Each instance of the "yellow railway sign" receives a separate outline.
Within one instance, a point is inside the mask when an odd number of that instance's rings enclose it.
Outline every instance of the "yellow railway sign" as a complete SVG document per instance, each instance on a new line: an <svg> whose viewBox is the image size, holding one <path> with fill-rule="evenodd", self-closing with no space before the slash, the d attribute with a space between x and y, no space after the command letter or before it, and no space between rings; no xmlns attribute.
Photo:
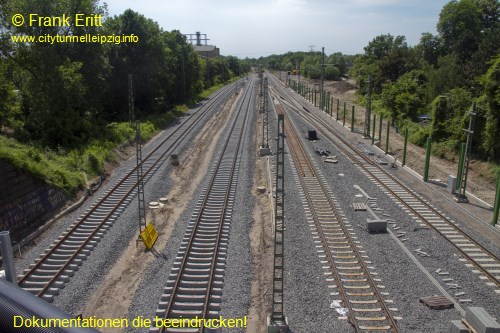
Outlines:
<svg viewBox="0 0 500 333"><path fill-rule="evenodd" d="M149 223L145 228L140 234L140 236L148 250L151 250L155 242L158 237L158 234L155 228L152 223Z"/></svg>

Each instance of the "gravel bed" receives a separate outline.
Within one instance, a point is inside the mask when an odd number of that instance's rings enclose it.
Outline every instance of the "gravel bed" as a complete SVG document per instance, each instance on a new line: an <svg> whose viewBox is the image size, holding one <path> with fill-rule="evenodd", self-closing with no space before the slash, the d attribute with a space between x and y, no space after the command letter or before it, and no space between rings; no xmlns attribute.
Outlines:
<svg viewBox="0 0 500 333"><path fill-rule="evenodd" d="M138 209L137 196L132 201L109 230L102 241L96 246L88 258L61 291L59 296L55 297L54 304L62 309L75 315L81 313L92 293L103 280L108 270L116 261L132 239L137 236L138 224ZM19 274L37 259L42 252L47 248L73 223L86 211L91 208L92 204L137 164L134 154L114 170L103 186L77 210L56 222L41 236L36 240L36 244L23 253L22 257L16 261L16 268ZM172 186L169 175L173 167L168 163L161 163L161 166L145 185L145 202L156 200ZM183 117L160 133L143 146L143 158L151 151L168 135L188 118ZM193 144L193 140L204 125L202 121L180 144L175 151L183 152L189 149ZM209 117L213 116L217 110L213 110L208 113ZM199 108L190 110L191 114L198 112Z"/></svg>
<svg viewBox="0 0 500 333"><path fill-rule="evenodd" d="M292 332L315 332L319 333L342 332L351 332L353 328L344 320L339 320L336 311L330 307L332 301L336 299L331 296L316 249L312 234L306 219L303 206L298 191L298 186L293 175L291 156L286 148L285 153L285 249L285 280L284 313L287 318ZM270 137L276 137L277 129L277 122L275 117L270 117L270 123L272 127ZM273 153L276 153L275 140L272 140ZM275 175L275 156L273 156L273 176Z"/></svg>
<svg viewBox="0 0 500 333"><path fill-rule="evenodd" d="M251 264L249 241L248 236L252 221L253 205L246 207L244 203L248 201L249 191L252 187L253 168L248 168L251 158L245 155L247 151L243 150L239 179L243 180L242 184L249 182L245 192L245 186L238 186L228 251L228 258L226 263L225 280L223 295L230 303L230 310L223 316L242 317L248 312L250 288ZM176 222L170 240L162 252L162 256L153 261L145 272L129 309L129 318L140 316L154 318L162 293L190 219L203 189L208 184L209 180L206 176L202 183L194 194L191 201L181 216ZM229 133L222 135L214 152L210 165L214 163L218 156L222 153L223 145ZM148 332L147 329L128 328L125 332ZM245 140L251 142L251 129L247 132ZM234 119L236 112L230 116ZM248 199L242 201L243 197Z"/></svg>
<svg viewBox="0 0 500 333"><path fill-rule="evenodd" d="M250 116L246 126L246 130L244 137L242 154L241 154L237 188L233 210L224 279L221 309L220 315L226 318L241 318L248 315L248 311L251 301L251 293L252 271L253 267L250 240L250 235L253 223L253 212L255 201L252 194L253 190L253 181L255 166L256 151L254 145L256 113L253 106L250 110ZM236 328L234 329L223 329L223 332L245 332L245 328Z"/></svg>
<svg viewBox="0 0 500 333"><path fill-rule="evenodd" d="M394 300L394 306L400 310L397 315L404 318L398 323L403 332L446 332L451 319L460 319L460 313L454 309L446 310L432 310L419 303L419 297L440 294L438 290L406 255L389 234L370 234L356 225L364 226L367 218L372 218L368 212L354 212L351 202L361 202L355 196L358 192L352 185L357 184L372 197L376 197L378 205L384 211L375 213L382 217L382 213L387 214L401 227L400 231L406 231L409 239L404 244L416 256L415 249L420 248L432 257L418 257L419 261L429 270L438 281L444 278L453 278L463 289L467 293L459 298L469 298L473 300L472 306L482 306L494 316L499 316L498 298L493 295L493 289L489 287L459 261L454 247L432 230L412 231L420 225L414 221L373 183L356 168L351 166L349 161L321 136L317 143L307 142L311 154L329 183L348 219L355 227L355 231L371 260L386 291L390 293L389 298ZM324 163L314 152L315 147L325 148L338 157L339 164ZM299 116L294 115L300 124L300 128L304 133L312 127L305 125ZM438 276L435 272L438 268L450 272L449 276ZM448 289L445 283L441 284L453 295L453 290ZM338 176L341 172L345 176Z"/></svg>

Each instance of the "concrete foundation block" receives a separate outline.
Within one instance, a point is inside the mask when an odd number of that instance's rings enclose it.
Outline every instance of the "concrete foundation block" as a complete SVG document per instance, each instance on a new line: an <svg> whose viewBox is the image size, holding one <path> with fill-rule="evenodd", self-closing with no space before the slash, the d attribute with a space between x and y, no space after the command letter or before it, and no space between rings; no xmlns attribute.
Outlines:
<svg viewBox="0 0 500 333"><path fill-rule="evenodd" d="M447 189L450 193L455 194L455 190L457 181L457 178L456 177L452 175L448 175L448 178Z"/></svg>
<svg viewBox="0 0 500 333"><path fill-rule="evenodd" d="M259 152L261 157L262 156L271 155L271 151L270 148L266 147L260 147Z"/></svg>
<svg viewBox="0 0 500 333"><path fill-rule="evenodd" d="M458 320L453 320L455 321L451 321L451 324L448 333L470 333L470 331L462 322Z"/></svg>
<svg viewBox="0 0 500 333"><path fill-rule="evenodd" d="M367 231L371 233L382 233L387 232L387 220L383 219L367 219Z"/></svg>
<svg viewBox="0 0 500 333"><path fill-rule="evenodd" d="M500 324L492 317L488 314L484 308L480 307L468 307L466 313L466 321L470 324L472 329L473 329L478 333L500 333Z"/></svg>
<svg viewBox="0 0 500 333"><path fill-rule="evenodd" d="M289 332L289 328L288 321L287 317L285 317L285 322L283 323L274 323L269 316L267 319L267 323L268 329L267 333L287 333Z"/></svg>

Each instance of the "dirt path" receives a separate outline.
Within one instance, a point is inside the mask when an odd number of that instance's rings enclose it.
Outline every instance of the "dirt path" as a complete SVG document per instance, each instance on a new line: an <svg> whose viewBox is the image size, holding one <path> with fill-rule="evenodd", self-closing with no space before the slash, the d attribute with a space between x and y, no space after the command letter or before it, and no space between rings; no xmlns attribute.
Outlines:
<svg viewBox="0 0 500 333"><path fill-rule="evenodd" d="M337 117L336 111L338 98L340 104L339 121L343 121L344 102L346 102L346 119L345 126L350 128L351 124L351 118L352 106L355 105L355 131L361 133L365 125L365 117L366 109L356 104L356 87L353 81L325 81L325 90L330 91L334 101L332 111L332 115L334 119ZM490 179L486 176L489 172L490 164L481 161L472 160L469 166L469 173L467 183L467 191L471 193L492 206L495 196L495 182ZM454 156L455 162L433 156L431 158L431 166L429 170L429 178L438 181L447 182L448 175L456 175L458 166L458 156ZM407 154L406 165L421 175L424 173L425 159L425 148L420 147L409 143L407 149ZM389 154L396 157L400 162L402 158L404 142L404 135L396 133L394 127L391 126L389 136ZM384 121L382 126L380 148L385 151L386 137L386 129L387 123ZM320 80L311 80L300 76L301 83L306 84L312 88ZM378 142L379 134L379 119L377 119L375 124L376 128L375 136ZM366 140L366 144L371 144L371 140ZM293 79L297 79L294 75Z"/></svg>
<svg viewBox="0 0 500 333"><path fill-rule="evenodd" d="M208 121L204 128L196 138L196 143L190 152L172 174L174 185L169 193L163 195L169 198L169 202L163 207L157 210L149 210L147 214L147 220L152 222L160 232L155 248L161 253L167 244L176 222L191 200L194 193L200 184L209 168L210 162L217 143L230 117L234 104L238 98L234 97L227 102L222 111L218 113ZM127 248L105 278L98 288L93 294L83 313L83 317L96 316L102 318L123 318L127 316L132 299L140 283L143 273L155 257L149 252L145 252L143 243L136 244L136 239L132 239ZM102 332L117 332L117 329L103 329Z"/></svg>
<svg viewBox="0 0 500 333"><path fill-rule="evenodd" d="M247 332L267 332L267 327L266 320L270 313L272 276L273 264L273 239L271 214L271 206L269 194L269 181L267 173L267 157L260 157L256 159L256 170L254 178L254 189L253 193L255 200L255 205L253 215L254 221L250 236L253 260L253 267L251 293L251 304L249 310ZM258 146L262 139L261 123L257 123L256 133L260 134L255 137L253 153L258 154ZM260 193L256 190L259 185L266 188L265 193Z"/></svg>

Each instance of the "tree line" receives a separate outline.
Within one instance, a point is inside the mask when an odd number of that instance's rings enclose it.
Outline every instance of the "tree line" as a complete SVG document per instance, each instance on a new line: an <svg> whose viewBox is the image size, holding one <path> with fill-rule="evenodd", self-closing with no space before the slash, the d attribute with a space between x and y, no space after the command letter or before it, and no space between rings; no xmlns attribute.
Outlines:
<svg viewBox="0 0 500 333"><path fill-rule="evenodd" d="M469 111L476 102L473 152L477 157L496 162L500 161L500 18L500 3L495 0L455 0L449 2L442 8L437 25L438 34L422 33L419 44L413 47L408 46L404 36L380 35L373 39L364 49L364 53L355 59L352 74L359 82L361 94L366 94L368 76L372 79L374 106L395 124L412 128L412 138L415 143L423 144L427 137L431 136L441 149L444 156L447 151L456 152L467 135L463 130L469 126ZM432 120L428 126L414 126L421 114L428 114Z"/></svg>
<svg viewBox="0 0 500 333"><path fill-rule="evenodd" d="M291 52L281 55L273 55L266 57L262 57L258 59L252 59L251 62L254 66L261 65L274 70L281 70L289 72L295 70L300 72L300 74L312 79L319 79L321 76L321 64L323 60L323 53L318 51L304 52L298 51L300 52ZM337 52L330 55L325 55L324 60L324 71L325 69L324 78L328 80L339 80L341 76L346 76L350 67L351 67L355 56L349 55L345 55L340 52Z"/></svg>
<svg viewBox="0 0 500 333"><path fill-rule="evenodd" d="M477 158L500 163L500 3L496 0L452 0L441 9L437 26L437 36L428 32L422 33L419 43L409 47L405 36L394 36L390 34L381 34L368 43L362 55L350 56L335 53L327 57L325 73L330 70L335 74L328 77L335 79L347 73L356 80L361 103L365 101L370 77L372 96L372 108L398 127L408 127L410 131L410 141L423 146L428 136L432 137L439 155L445 156L458 151L461 143L466 141L466 133L462 130L468 127L470 110L475 101L476 109L472 152ZM297 52L253 60L270 68L286 70L300 66L306 76L317 78L320 72L320 53ZM428 125L418 120L423 114L432 119Z"/></svg>
<svg viewBox="0 0 500 333"><path fill-rule="evenodd" d="M225 82L249 70L249 64L232 56L207 59L199 56L178 30L165 31L154 21L130 9L117 16L109 17L106 5L96 0L65 0L51 1L19 0L0 0L0 131L5 135L13 136L22 141L50 147L80 147L99 135L102 129L109 122L128 121L128 75L132 74L136 113L143 117L166 113L175 105L189 103L202 91ZM104 16L103 26L30 26L26 24L17 27L12 24L12 15L19 14L29 17L30 12L43 16L59 16L65 14L73 18L75 14ZM42 36L47 34L54 35L75 36L88 34L105 36L112 35L120 36L133 34L138 37L138 42L114 43L13 43L10 35Z"/></svg>

